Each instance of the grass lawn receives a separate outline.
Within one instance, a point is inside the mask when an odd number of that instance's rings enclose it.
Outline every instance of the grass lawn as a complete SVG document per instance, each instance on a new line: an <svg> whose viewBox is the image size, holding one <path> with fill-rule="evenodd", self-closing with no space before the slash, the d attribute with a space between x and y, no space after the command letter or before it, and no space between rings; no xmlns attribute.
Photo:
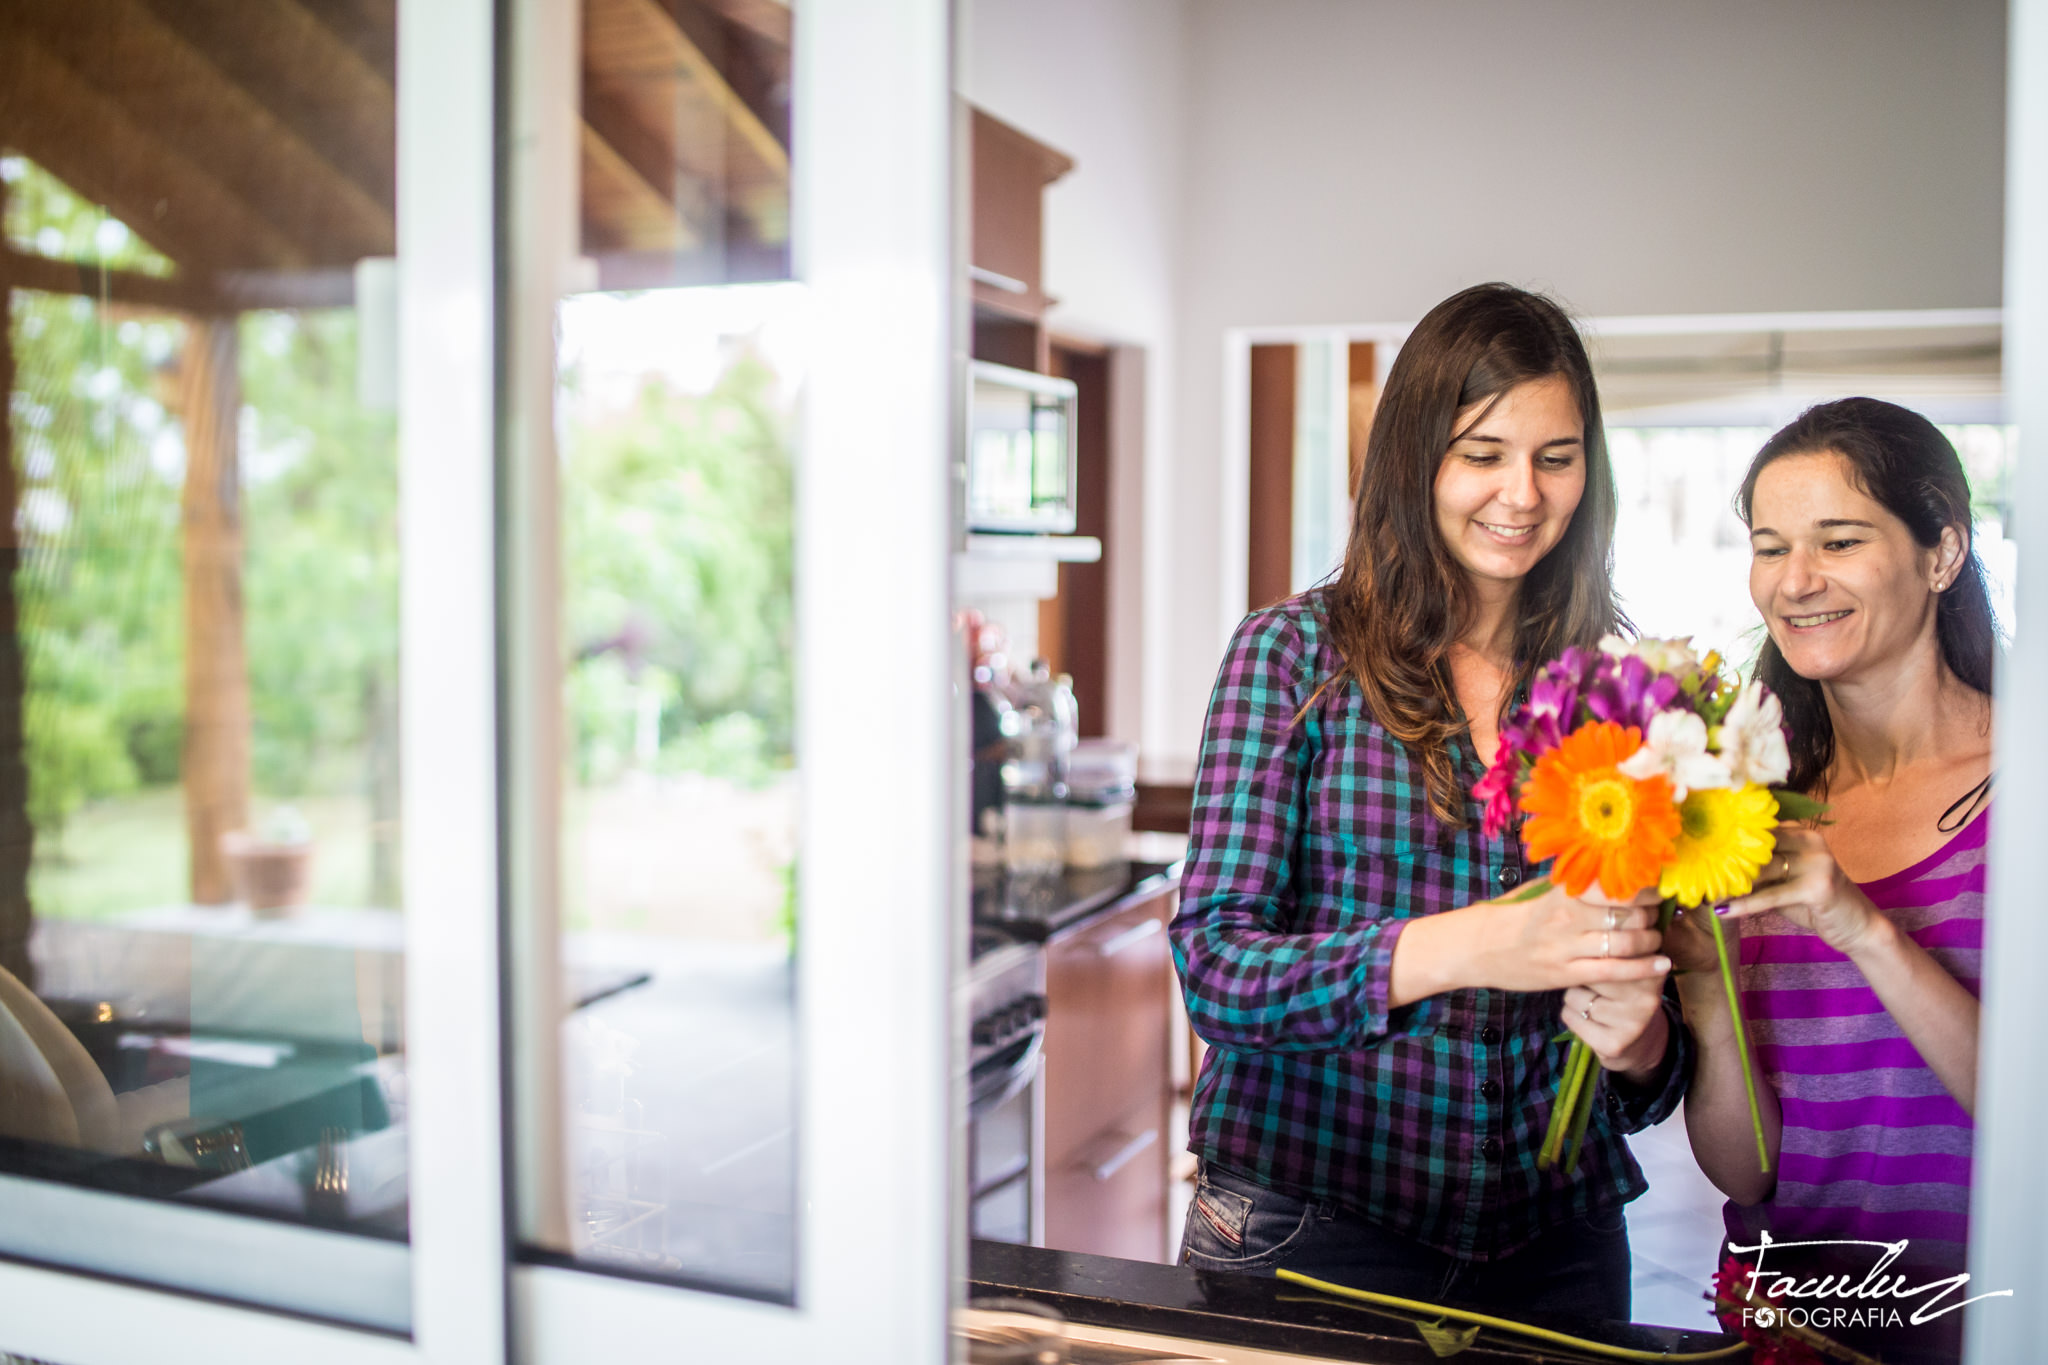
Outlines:
<svg viewBox="0 0 2048 1365"><path fill-rule="evenodd" d="M30 878L31 901L38 916L75 919L96 918L134 909L184 902L189 897L188 852L181 788L151 789L92 804L68 821L60 842L40 830ZM313 828L316 842L312 899L317 905L365 906L370 877L368 801L360 797L311 797L292 802ZM273 803L258 799L254 812L259 818Z"/></svg>
<svg viewBox="0 0 2048 1365"><path fill-rule="evenodd" d="M705 776L631 779L599 790L570 789L564 801L563 927L648 932L679 938L732 942L774 941L783 892L782 867L793 856L796 788L793 777L756 789ZM59 841L39 831L30 887L35 914L48 918L89 919L188 900L188 844L180 788L148 789L96 803L72 817ZM366 798L327 796L294 800L315 836L313 904L330 907L368 906L371 844ZM260 821L274 803L258 797L251 813Z"/></svg>

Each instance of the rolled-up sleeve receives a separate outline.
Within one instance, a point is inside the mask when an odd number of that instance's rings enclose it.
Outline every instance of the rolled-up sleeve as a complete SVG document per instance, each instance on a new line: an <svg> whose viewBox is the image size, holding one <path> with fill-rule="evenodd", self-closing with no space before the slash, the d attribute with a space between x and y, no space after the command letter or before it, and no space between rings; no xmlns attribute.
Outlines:
<svg viewBox="0 0 2048 1365"><path fill-rule="evenodd" d="M1250 616L1234 633L1211 697L1197 774L1189 855L1172 940L1191 1024L1211 1046L1235 1051L1308 1052L1357 1049L1388 1033L1388 981L1395 944L1407 920L1390 914L1332 932L1290 933L1295 862L1307 813L1308 722L1292 723L1319 680L1308 676L1308 650L1296 623L1279 611Z"/></svg>

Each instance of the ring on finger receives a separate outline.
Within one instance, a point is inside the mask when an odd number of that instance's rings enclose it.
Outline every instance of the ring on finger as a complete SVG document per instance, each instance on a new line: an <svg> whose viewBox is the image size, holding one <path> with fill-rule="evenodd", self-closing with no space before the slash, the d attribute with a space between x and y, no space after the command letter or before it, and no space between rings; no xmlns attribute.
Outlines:
<svg viewBox="0 0 2048 1365"><path fill-rule="evenodd" d="M1621 913L1619 907L1608 907L1606 929L1612 931L1620 927L1620 917Z"/></svg>
<svg viewBox="0 0 2048 1365"><path fill-rule="evenodd" d="M1585 1022L1590 1022L1591 1018L1590 1004L1582 1009L1582 1017Z"/></svg>
<svg viewBox="0 0 2048 1365"><path fill-rule="evenodd" d="M1606 958L1611 956L1611 932L1603 933L1603 946L1601 957Z"/></svg>

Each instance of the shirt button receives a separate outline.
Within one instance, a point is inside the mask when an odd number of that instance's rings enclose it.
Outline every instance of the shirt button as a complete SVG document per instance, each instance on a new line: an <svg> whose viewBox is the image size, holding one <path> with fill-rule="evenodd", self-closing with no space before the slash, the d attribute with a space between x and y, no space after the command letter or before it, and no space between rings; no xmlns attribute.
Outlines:
<svg viewBox="0 0 2048 1365"><path fill-rule="evenodd" d="M1501 1037L1501 1031L1497 1026L1487 1025L1482 1028L1479 1039L1485 1044L1491 1045L1500 1043Z"/></svg>
<svg viewBox="0 0 2048 1365"><path fill-rule="evenodd" d="M1503 1148L1499 1137L1489 1136L1482 1141L1481 1148L1482 1154L1489 1160L1498 1159Z"/></svg>
<svg viewBox="0 0 2048 1365"><path fill-rule="evenodd" d="M1499 872L1497 880L1502 888L1511 890L1519 885L1523 879L1523 869L1517 864L1508 864Z"/></svg>
<svg viewBox="0 0 2048 1365"><path fill-rule="evenodd" d="M1499 1081L1489 1077L1481 1083L1479 1090L1482 1098L1490 1101L1498 1099L1501 1093L1501 1085Z"/></svg>

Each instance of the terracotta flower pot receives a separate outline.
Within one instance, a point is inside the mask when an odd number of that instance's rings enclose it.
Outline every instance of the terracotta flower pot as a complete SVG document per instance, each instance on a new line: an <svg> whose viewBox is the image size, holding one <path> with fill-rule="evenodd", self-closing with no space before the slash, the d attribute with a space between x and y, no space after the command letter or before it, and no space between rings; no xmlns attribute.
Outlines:
<svg viewBox="0 0 2048 1365"><path fill-rule="evenodd" d="M259 917L278 917L306 904L310 893L313 850L312 842L266 843L243 831L233 831L222 836L222 849L237 896Z"/></svg>

